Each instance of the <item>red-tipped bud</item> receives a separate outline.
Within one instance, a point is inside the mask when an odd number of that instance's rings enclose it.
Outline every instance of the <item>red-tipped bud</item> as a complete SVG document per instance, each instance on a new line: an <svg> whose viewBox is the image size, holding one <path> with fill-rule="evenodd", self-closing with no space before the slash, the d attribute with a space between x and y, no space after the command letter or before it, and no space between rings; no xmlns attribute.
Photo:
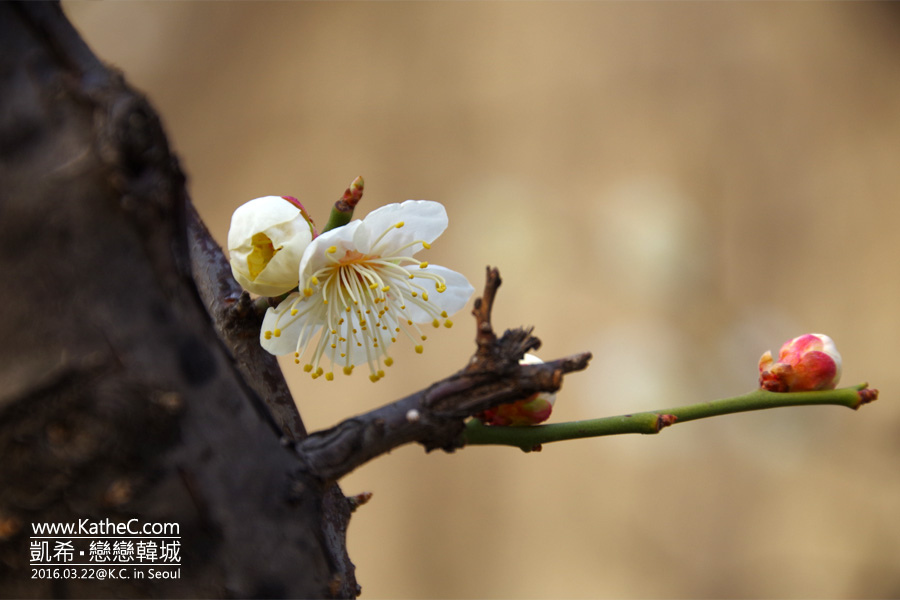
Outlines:
<svg viewBox="0 0 900 600"><path fill-rule="evenodd" d="M292 204L298 208L305 219L308 222L311 229L313 239L318 236L318 232L312 218L303 205L299 201L297 198L290 196L282 196L282 198Z"/></svg>
<svg viewBox="0 0 900 600"><path fill-rule="evenodd" d="M759 361L760 387L773 392L790 392L834 389L840 380L842 360L831 338L823 334L806 334L785 342L780 350L778 361L775 361L770 351L765 352Z"/></svg>
<svg viewBox="0 0 900 600"><path fill-rule="evenodd" d="M362 197L364 188L364 181L362 176L358 176L345 191L341 199L351 210L354 208Z"/></svg>
<svg viewBox="0 0 900 600"><path fill-rule="evenodd" d="M528 398L489 409L477 415L478 419L487 425L506 426L525 426L538 424L548 419L555 401L555 394L544 392L538 392ZM543 362L534 355L527 354L520 360L520 364L539 364Z"/></svg>

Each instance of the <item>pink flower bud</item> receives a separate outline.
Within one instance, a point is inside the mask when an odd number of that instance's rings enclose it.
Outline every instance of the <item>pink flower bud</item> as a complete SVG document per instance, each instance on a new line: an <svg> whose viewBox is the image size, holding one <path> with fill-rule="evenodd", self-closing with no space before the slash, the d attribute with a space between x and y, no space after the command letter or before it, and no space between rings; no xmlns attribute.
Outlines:
<svg viewBox="0 0 900 600"><path fill-rule="evenodd" d="M780 350L778 362L775 361L770 351L765 352L759 361L760 387L772 392L792 392L834 389L840 380L842 359L830 337L823 334L806 334L785 342Z"/></svg>
<svg viewBox="0 0 900 600"><path fill-rule="evenodd" d="M505 426L525 426L538 424L548 419L555 401L555 394L544 392L538 392L528 398L489 409L475 416L486 425ZM540 364L544 362L532 354L526 354L519 362L523 364Z"/></svg>

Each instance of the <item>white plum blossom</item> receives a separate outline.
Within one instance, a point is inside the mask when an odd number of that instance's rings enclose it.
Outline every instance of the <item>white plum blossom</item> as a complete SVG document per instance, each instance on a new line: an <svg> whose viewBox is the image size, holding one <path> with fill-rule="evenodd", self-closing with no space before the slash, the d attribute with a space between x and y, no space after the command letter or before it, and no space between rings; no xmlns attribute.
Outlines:
<svg viewBox="0 0 900 600"><path fill-rule="evenodd" d="M261 345L273 355L293 354L298 365L303 354L310 353L303 369L316 377L323 375L330 381L334 374L320 366L323 356L349 376L355 365L367 363L372 382L384 376L383 366L394 363L387 350L401 336L409 337L420 354L426 337L418 324L453 326L449 316L464 307L474 290L463 275L443 267L429 264L413 257L418 251L429 248L447 227L448 219L444 207L436 201L411 200L375 209L364 218L319 235L306 248L299 266L299 289L265 314L261 334Z"/></svg>
<svg viewBox="0 0 900 600"><path fill-rule="evenodd" d="M227 240L232 272L238 283L247 291L263 296L277 296L295 289L299 283L297 267L307 247L315 235L314 226L303 208L296 199L288 196L267 196L252 200L239 207L233 214Z"/></svg>

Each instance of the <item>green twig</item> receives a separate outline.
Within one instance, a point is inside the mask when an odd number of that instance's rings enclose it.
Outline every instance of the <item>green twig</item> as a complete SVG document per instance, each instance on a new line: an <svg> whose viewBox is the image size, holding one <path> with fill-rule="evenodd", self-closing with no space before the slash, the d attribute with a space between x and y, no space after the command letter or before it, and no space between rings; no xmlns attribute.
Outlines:
<svg viewBox="0 0 900 600"><path fill-rule="evenodd" d="M665 427L678 423L728 414L790 406L837 405L855 409L878 398L878 391L870 388L865 384L833 390L809 392L777 393L760 389L741 396L684 406L676 408L572 422L536 426L514 427L485 426L475 418L466 423L465 443L482 445L491 444L516 446L525 451L538 450L542 444L556 441L632 433L655 434Z"/></svg>

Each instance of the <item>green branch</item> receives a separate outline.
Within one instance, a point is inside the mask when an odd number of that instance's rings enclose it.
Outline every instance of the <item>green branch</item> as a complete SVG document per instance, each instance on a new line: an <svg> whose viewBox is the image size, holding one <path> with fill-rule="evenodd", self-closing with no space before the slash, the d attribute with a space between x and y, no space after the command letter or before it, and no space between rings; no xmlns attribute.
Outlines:
<svg viewBox="0 0 900 600"><path fill-rule="evenodd" d="M865 384L832 390L809 392L775 393L760 389L741 396L684 406L676 408L565 423L518 427L485 426L475 418L468 422L464 433L466 445L506 445L518 447L525 451L538 450L543 443L574 439L633 433L650 434L658 433L662 428L678 423L734 413L792 406L837 405L857 409L862 405L877 399L878 391Z"/></svg>

